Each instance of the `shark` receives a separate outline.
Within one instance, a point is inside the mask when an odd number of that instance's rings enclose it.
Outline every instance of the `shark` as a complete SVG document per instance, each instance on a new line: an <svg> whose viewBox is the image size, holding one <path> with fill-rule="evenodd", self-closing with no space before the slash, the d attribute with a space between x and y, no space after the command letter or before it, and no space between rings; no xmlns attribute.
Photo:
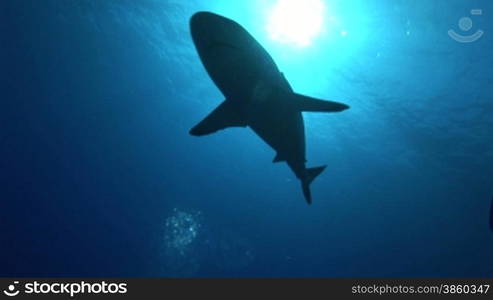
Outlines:
<svg viewBox="0 0 493 300"><path fill-rule="evenodd" d="M188 132L194 136L205 136L227 128L240 127L249 128L275 151L274 163L285 162L300 181L303 194L307 203L312 204L310 185L316 177L324 171L326 165L310 168L306 167L305 127L303 117L303 112L322 112L327 113L340 112L351 108L346 104L314 98L296 93L269 54L251 34L238 23L226 17L207 11L202 11L194 13L189 21L191 36L199 57L209 76L223 95L225 99L209 114Z"/></svg>

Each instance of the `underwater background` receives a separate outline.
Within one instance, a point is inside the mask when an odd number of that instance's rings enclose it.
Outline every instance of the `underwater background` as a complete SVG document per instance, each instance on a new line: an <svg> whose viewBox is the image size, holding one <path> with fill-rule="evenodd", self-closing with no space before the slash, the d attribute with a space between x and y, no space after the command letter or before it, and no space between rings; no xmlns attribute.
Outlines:
<svg viewBox="0 0 493 300"><path fill-rule="evenodd" d="M493 189L493 1L482 0L351 0L325 0L328 18L322 33L309 47L296 47L270 39L265 26L274 0L205 0L201 1L161 0L8 0L0 2L0 201L0 276L274 277L493 276L493 235L487 224ZM200 138L190 136L187 132L224 99L201 65L190 36L188 21L192 14L203 9L237 20L268 50L296 92L349 104L351 109L339 114L305 113L308 166L329 165L312 185L313 205L307 206L298 182L286 164L271 164L275 153L249 129L233 128ZM451 29L460 32L458 21L473 9L482 9L482 16L471 16L474 23L471 31L484 30L484 36L472 43L458 43L446 33Z"/></svg>

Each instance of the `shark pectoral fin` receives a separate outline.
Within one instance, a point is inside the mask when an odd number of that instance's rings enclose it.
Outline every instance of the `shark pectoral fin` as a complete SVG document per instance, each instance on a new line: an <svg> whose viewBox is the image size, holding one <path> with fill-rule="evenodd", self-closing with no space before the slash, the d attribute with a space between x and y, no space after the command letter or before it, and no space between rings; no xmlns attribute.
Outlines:
<svg viewBox="0 0 493 300"><path fill-rule="evenodd" d="M226 100L221 104L214 110L204 119L194 127L190 130L190 134L196 136L201 136L213 133L220 130L230 127L244 127L248 124L245 119L236 105L232 101Z"/></svg>
<svg viewBox="0 0 493 300"><path fill-rule="evenodd" d="M276 155L273 160L272 162L275 163L281 162L286 160L278 153L276 153Z"/></svg>
<svg viewBox="0 0 493 300"><path fill-rule="evenodd" d="M295 93L291 93L289 99L292 104L296 106L299 111L312 112L338 112L351 108L347 105L342 103L337 102L318 99L302 95Z"/></svg>

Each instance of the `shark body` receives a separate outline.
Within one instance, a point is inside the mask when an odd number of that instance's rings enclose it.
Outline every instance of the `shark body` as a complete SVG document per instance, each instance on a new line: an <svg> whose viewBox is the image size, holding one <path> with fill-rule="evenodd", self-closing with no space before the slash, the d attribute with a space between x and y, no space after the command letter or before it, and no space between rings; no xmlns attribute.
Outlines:
<svg viewBox="0 0 493 300"><path fill-rule="evenodd" d="M342 103L317 99L295 93L266 50L241 26L232 20L210 12L198 12L191 17L190 24L192 38L200 58L208 74L226 99L203 120L190 130L190 135L203 136L229 127L249 127L276 152L273 162L286 162L301 183L304 196L309 205L312 201L309 185L327 166L306 168L305 132L302 112L340 112L350 107Z"/></svg>

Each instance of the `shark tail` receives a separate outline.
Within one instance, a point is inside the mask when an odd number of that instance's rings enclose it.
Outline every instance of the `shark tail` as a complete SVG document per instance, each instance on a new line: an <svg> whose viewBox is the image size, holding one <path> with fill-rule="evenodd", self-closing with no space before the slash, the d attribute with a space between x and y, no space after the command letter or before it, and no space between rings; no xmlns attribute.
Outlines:
<svg viewBox="0 0 493 300"><path fill-rule="evenodd" d="M312 202L310 189L309 187L313 180L319 175L323 172L327 165L323 165L325 166L322 166L311 168L306 169L306 173L305 177L301 179L302 188L304 196L308 204L311 204Z"/></svg>

